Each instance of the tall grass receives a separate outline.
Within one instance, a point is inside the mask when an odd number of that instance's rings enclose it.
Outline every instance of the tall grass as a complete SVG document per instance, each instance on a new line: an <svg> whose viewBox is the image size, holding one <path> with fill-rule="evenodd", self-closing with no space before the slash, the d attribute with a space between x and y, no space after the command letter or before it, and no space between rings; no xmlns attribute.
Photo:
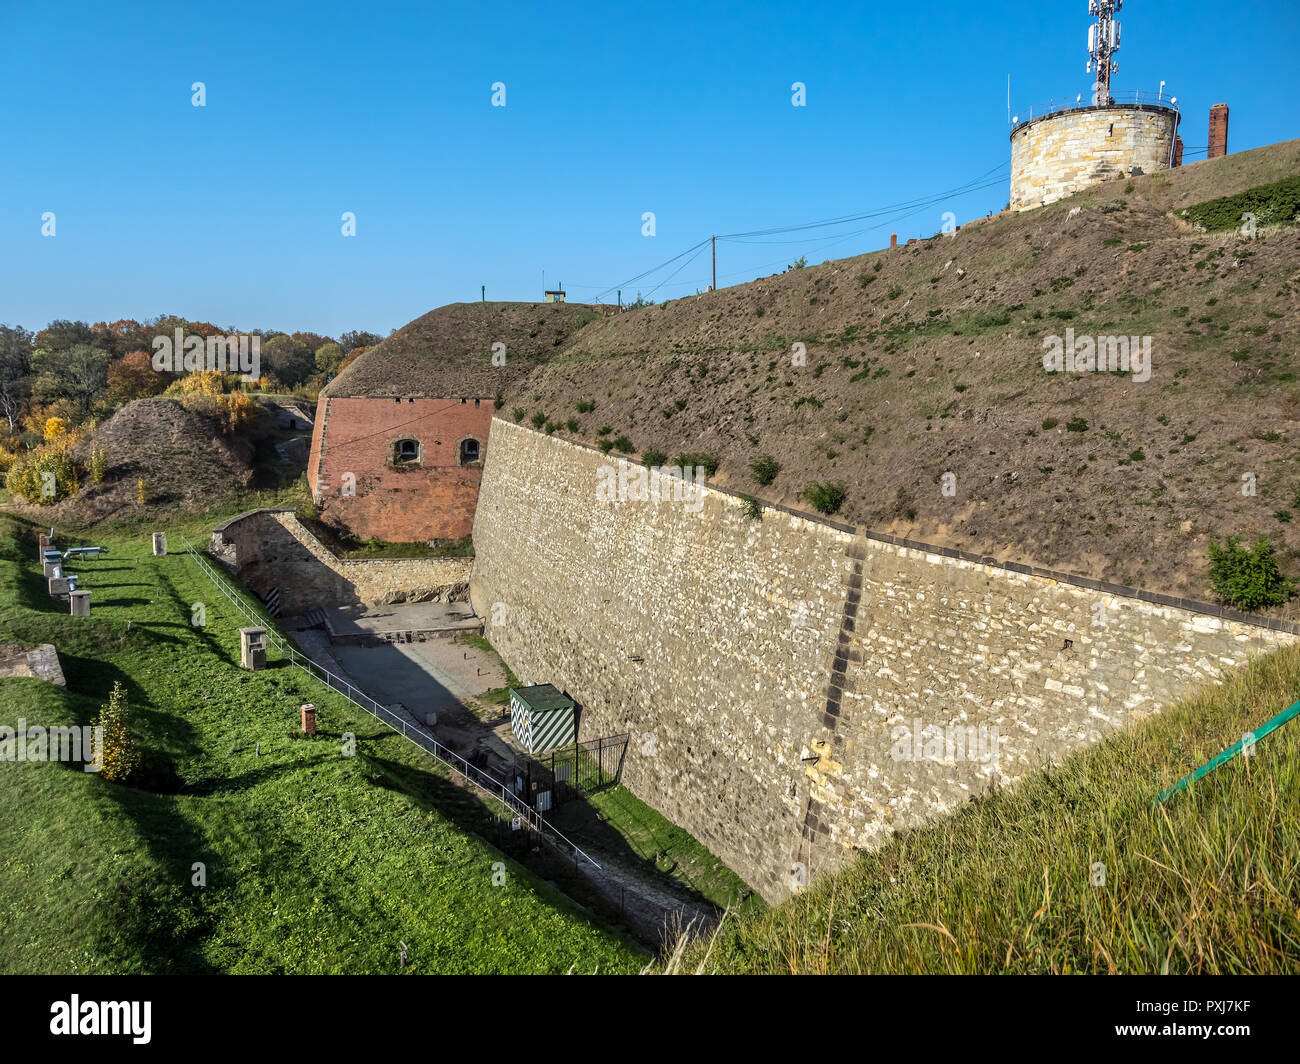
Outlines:
<svg viewBox="0 0 1300 1064"><path fill-rule="evenodd" d="M1209 690L1015 787L972 801L955 816L898 834L886 846L815 882L809 892L769 911L728 918L715 940L684 945L669 966L679 971L838 973L1300 973L1300 726L1293 722L1260 742L1253 757L1232 760L1165 804L1153 807L1153 797L1300 697L1300 647L1260 659L1221 688Z"/></svg>

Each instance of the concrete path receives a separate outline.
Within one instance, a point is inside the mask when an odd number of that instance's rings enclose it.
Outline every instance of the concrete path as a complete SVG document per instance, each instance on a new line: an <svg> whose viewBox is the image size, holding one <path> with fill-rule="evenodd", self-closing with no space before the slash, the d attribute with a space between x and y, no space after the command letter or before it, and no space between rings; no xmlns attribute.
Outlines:
<svg viewBox="0 0 1300 1064"><path fill-rule="evenodd" d="M387 644L374 647L335 645L331 652L356 683L372 697L386 705L400 702L423 724L430 713L449 714L485 691L505 686L505 674L495 656L472 647L464 646L449 638L440 638L421 643Z"/></svg>

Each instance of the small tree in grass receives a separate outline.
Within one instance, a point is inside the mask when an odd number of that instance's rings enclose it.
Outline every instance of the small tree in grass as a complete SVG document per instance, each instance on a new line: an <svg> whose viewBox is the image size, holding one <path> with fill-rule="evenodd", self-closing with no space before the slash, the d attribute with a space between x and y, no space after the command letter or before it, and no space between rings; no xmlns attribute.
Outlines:
<svg viewBox="0 0 1300 1064"><path fill-rule="evenodd" d="M130 729L130 716L126 693L120 682L115 681L108 703L101 707L98 725L102 730L101 750L102 764L101 775L114 782L125 782L138 766L138 756Z"/></svg>
<svg viewBox="0 0 1300 1064"><path fill-rule="evenodd" d="M1251 550L1242 547L1237 537L1228 537L1222 544L1212 538L1208 549L1211 563L1209 575L1216 594L1226 603L1239 610L1246 611L1283 604L1296 592L1296 586L1279 571L1273 547L1266 536L1260 534Z"/></svg>

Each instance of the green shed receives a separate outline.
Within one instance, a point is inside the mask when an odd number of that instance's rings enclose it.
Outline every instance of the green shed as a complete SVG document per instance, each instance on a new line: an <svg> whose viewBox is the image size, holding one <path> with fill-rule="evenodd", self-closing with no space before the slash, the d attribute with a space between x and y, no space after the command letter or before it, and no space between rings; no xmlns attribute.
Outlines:
<svg viewBox="0 0 1300 1064"><path fill-rule="evenodd" d="M511 731L528 753L541 753L575 743L576 738L575 703L550 683L512 689L510 696Z"/></svg>

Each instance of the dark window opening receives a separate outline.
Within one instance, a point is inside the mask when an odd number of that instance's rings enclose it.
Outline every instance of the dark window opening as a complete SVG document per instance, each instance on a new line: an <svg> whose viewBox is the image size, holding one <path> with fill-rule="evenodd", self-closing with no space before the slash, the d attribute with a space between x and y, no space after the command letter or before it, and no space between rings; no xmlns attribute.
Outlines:
<svg viewBox="0 0 1300 1064"><path fill-rule="evenodd" d="M460 448L460 460L461 464L466 464L478 461L480 456L480 444L478 440L470 438L461 441Z"/></svg>
<svg viewBox="0 0 1300 1064"><path fill-rule="evenodd" d="M418 462L420 458L420 445L417 439L403 439L395 442L393 450L394 461L398 463L407 463Z"/></svg>

